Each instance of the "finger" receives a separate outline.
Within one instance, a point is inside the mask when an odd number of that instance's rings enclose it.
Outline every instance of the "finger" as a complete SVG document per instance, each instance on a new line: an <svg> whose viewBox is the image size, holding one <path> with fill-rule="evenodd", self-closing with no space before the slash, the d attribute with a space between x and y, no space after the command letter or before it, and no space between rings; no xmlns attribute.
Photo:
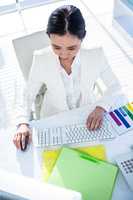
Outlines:
<svg viewBox="0 0 133 200"><path fill-rule="evenodd" d="M94 130L98 129L99 127L100 129L101 122L102 120L101 119L97 119L95 125Z"/></svg>
<svg viewBox="0 0 133 200"><path fill-rule="evenodd" d="M28 139L28 145L32 140L32 133L30 128L25 134L25 137L29 138Z"/></svg>
<svg viewBox="0 0 133 200"><path fill-rule="evenodd" d="M20 145L21 145L21 149L24 149L25 147L25 140L26 136L24 135L27 133L23 133L21 138Z"/></svg>
<svg viewBox="0 0 133 200"><path fill-rule="evenodd" d="M21 150L24 151L26 150L27 146L30 142L29 137L30 139L30 133L31 135L30 129L28 130L22 134L21 143Z"/></svg>
<svg viewBox="0 0 133 200"><path fill-rule="evenodd" d="M93 119L91 123L90 130L94 130L95 129L95 125L97 120L94 118Z"/></svg>
<svg viewBox="0 0 133 200"><path fill-rule="evenodd" d="M13 139L13 142L16 147L16 142L17 136L16 133Z"/></svg>
<svg viewBox="0 0 133 200"><path fill-rule="evenodd" d="M99 128L101 128L103 123L103 119L100 120Z"/></svg>
<svg viewBox="0 0 133 200"><path fill-rule="evenodd" d="M90 116L89 116L86 123L88 129L90 129L92 121L93 121L93 118Z"/></svg>
<svg viewBox="0 0 133 200"><path fill-rule="evenodd" d="M13 139L13 142L16 147L17 148L18 148L17 141L17 139L18 135L16 134Z"/></svg>
<svg viewBox="0 0 133 200"><path fill-rule="evenodd" d="M22 135L19 133L18 135L17 133L16 144L17 149L20 149L21 148L20 143Z"/></svg>
<svg viewBox="0 0 133 200"><path fill-rule="evenodd" d="M32 141L32 134L30 132L29 136L29 140L28 143L30 144Z"/></svg>

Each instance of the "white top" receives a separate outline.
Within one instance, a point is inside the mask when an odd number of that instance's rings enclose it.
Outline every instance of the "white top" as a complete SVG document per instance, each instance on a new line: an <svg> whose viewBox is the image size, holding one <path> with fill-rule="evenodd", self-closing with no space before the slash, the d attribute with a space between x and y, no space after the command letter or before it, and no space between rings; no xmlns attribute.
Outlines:
<svg viewBox="0 0 133 200"><path fill-rule="evenodd" d="M79 107L80 97L81 99L80 82L80 77L81 71L80 73L81 69L80 63L79 52L74 59L71 66L71 73L72 74L68 75L64 68L60 65L60 69L61 75L63 81L66 94L66 99L69 109L73 109L74 108Z"/></svg>
<svg viewBox="0 0 133 200"><path fill-rule="evenodd" d="M35 52L33 58L33 63L31 69L27 86L27 90L23 94L22 89L17 91L16 98L16 114L17 124L22 123L28 123L31 106L35 100L42 85L45 84L47 89L42 102L40 115L42 119L43 118L62 112L69 110L75 107L81 107L87 104L89 107L96 106L100 106L108 111L117 100L117 96L121 90L119 83L107 61L102 48L88 49L80 49L79 54L79 62L77 57L72 65L72 75L68 76L63 72L63 68L61 73L59 66L60 65L58 57L54 53L51 47L46 48ZM21 80L17 80L18 85Z"/></svg>

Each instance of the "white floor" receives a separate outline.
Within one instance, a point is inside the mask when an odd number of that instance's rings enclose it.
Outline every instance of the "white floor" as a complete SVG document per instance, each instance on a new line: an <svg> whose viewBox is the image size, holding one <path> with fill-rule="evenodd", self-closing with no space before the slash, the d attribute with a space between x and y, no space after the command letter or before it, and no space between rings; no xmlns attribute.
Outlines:
<svg viewBox="0 0 133 200"><path fill-rule="evenodd" d="M85 18L86 22L87 31L87 35L83 45L89 48L97 46L103 46L104 49L109 62L114 72L119 79L125 93L129 99L129 101L133 101L133 83L132 79L133 75L133 58L132 49L133 49L112 24L113 0L92 0L66 0L62 1L58 1L52 4L42 6L25 10L21 12L12 13L0 16L0 46L3 55L4 61L3 65L0 63L0 97L3 103L0 109L0 114L2 109L3 109L10 122L13 118L15 95L15 79L18 75L23 85L23 81L21 71L16 60L12 45L12 39L33 32L40 30L46 29L47 22L49 14L57 7L64 4L71 4L75 5L80 8Z"/></svg>

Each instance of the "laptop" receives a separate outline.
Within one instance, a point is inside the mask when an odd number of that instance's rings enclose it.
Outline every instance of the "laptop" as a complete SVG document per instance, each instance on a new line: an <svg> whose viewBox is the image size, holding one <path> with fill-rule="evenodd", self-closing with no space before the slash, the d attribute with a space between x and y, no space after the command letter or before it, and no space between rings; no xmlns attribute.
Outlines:
<svg viewBox="0 0 133 200"><path fill-rule="evenodd" d="M0 169L0 200L44 200L82 200L81 195L80 193L72 190L62 188L38 181L32 178L22 176L14 173L10 173L4 170Z"/></svg>

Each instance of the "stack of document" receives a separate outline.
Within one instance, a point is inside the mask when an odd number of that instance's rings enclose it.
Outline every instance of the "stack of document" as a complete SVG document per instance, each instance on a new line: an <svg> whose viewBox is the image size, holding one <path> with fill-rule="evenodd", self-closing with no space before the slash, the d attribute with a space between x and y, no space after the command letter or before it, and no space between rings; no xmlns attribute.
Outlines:
<svg viewBox="0 0 133 200"><path fill-rule="evenodd" d="M114 186L118 168L114 165L106 162L102 160L98 159L80 151L68 148L62 148L54 167L49 178L48 177L48 182L53 184L74 190L79 192L82 194L83 200L110 200L112 195L113 188Z"/></svg>
<svg viewBox="0 0 133 200"><path fill-rule="evenodd" d="M57 149L55 150L45 150L42 154L42 168L43 180L46 181L47 181L52 171L58 157L60 153L61 149ZM74 148L81 151L82 152L84 152L97 158L102 160L106 160L106 151L104 145L100 145L102 144L98 145L97 145L85 147L82 147Z"/></svg>

